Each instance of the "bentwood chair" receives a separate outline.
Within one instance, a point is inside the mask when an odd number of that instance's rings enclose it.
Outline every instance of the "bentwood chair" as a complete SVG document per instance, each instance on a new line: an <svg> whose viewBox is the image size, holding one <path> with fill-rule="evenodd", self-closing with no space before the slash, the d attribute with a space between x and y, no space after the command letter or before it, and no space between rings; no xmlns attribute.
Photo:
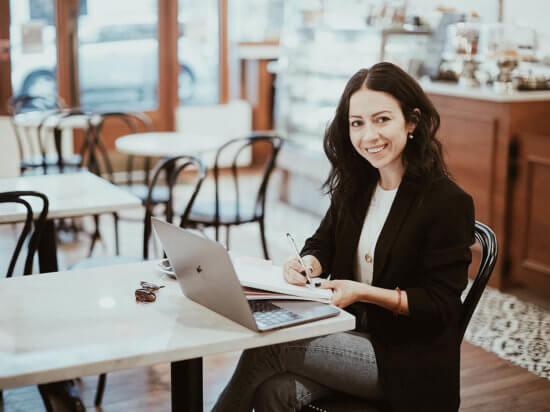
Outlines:
<svg viewBox="0 0 550 412"><path fill-rule="evenodd" d="M49 209L49 202L47 196L42 193L34 191L12 191L0 193L0 205L22 205L25 209L25 220L22 228L17 238L16 244L12 255L9 264L6 274L8 278L13 276L17 262L19 259L23 246L28 238L27 247L27 252L22 273L24 275L30 275L33 271L33 267L34 257L37 252ZM46 393L47 385L39 385L38 387L47 411L54 411L49 398ZM33 199L41 201L40 209L34 205ZM0 389L0 402L2 398L2 392ZM38 217L35 217L39 210Z"/></svg>
<svg viewBox="0 0 550 412"><path fill-rule="evenodd" d="M270 177L274 169L277 156L283 143L283 139L275 135L265 132L253 134L247 137L233 139L224 144L217 150L213 166L214 184L214 200L209 202L197 202L193 208L186 224L190 226L215 227L215 240L219 240L219 228L223 226L226 231L226 246L229 250L229 235L230 227L243 224L255 222L259 224L264 257L269 259L265 233L265 209L266 193ZM240 155L245 153L245 149L252 149L261 144L269 150L263 165L263 171L260 183L256 191L240 189L238 164ZM221 164L227 153L232 154L231 171L232 182L227 185L234 187L234 200L226 199L222 200L220 194L220 172Z"/></svg>
<svg viewBox="0 0 550 412"><path fill-rule="evenodd" d="M149 185L151 178L152 160L149 156L144 159L144 176L143 183L138 183L134 176L134 156L128 155L126 163L126 182L121 184L115 178L114 169L102 137L102 131L106 121L111 123L115 122L121 124L132 134L143 132L150 132L152 128L152 123L149 117L143 113L137 112L102 112L96 114L101 121L89 125L90 131L90 145L95 149L90 152L87 164L90 171L98 175L106 178L112 183L130 192L142 200L143 205L147 200L154 205L163 204L167 207L170 195L168 185L154 184L151 194L149 194ZM113 215L115 227L116 247L117 254L119 253L118 230L119 215L115 211ZM100 238L97 230L92 239L92 244L90 250L90 257L96 240ZM97 225L98 217L96 217L96 229Z"/></svg>
<svg viewBox="0 0 550 412"><path fill-rule="evenodd" d="M7 272L5 277L12 277L23 246L27 238L29 238L26 258L23 271L23 275L27 275L32 274L34 257L37 251L40 239L46 220L49 208L49 204L47 196L41 193L33 191L12 191L0 193L0 204L5 204L9 203L22 205L26 210L26 218L22 229L18 237L14 251L11 257ZM34 211L38 208L33 208L29 202L30 198L37 198L41 200L42 206L38 218L34 219ZM32 228L34 220L34 232Z"/></svg>
<svg viewBox="0 0 550 412"><path fill-rule="evenodd" d="M468 324L486 286L494 268L498 254L498 249L496 237L493 231L486 224L475 221L475 237L481 248L481 261L476 275L462 305L462 312L459 325L459 336L461 342L468 325ZM302 412L352 412L381 411L389 409L387 404L383 401L375 401L367 400L341 393L336 393L315 401L303 408Z"/></svg>
<svg viewBox="0 0 550 412"><path fill-rule="evenodd" d="M174 206L175 198L174 189L179 176L184 172L195 175L194 183L189 186L192 191L180 216L180 226L183 227L186 221L206 174L206 169L202 162L197 158L190 156L178 156L176 157L168 158L157 164L153 170L153 176L149 184L147 195L144 205L145 209L143 240L142 258L133 257L117 256L93 257L81 260L72 265L70 269L80 269L112 265L142 261L149 259L149 243L151 237L152 227L151 218L153 215L155 204L152 199L154 190L158 183L161 175L167 174L167 187L169 195L164 218L172 224L176 215ZM101 405L106 381L106 374L101 374L99 378L98 386L95 399L95 406ZM186 176L188 181L190 176Z"/></svg>
<svg viewBox="0 0 550 412"><path fill-rule="evenodd" d="M44 168L46 162L57 163L57 159L47 158L44 155L43 144L37 128L29 125L22 125L15 121L15 117L23 113L34 112L40 113L45 117L50 114L55 113L60 113L65 107L64 103L59 97L39 96L25 95L14 96L8 100L8 111L9 117L17 142L20 159L20 170L22 174Z"/></svg>

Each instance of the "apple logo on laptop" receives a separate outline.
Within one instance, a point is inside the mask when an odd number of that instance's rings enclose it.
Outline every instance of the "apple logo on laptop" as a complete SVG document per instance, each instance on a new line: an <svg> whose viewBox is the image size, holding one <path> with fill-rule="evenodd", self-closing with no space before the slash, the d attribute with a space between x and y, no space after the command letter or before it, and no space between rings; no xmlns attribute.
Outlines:
<svg viewBox="0 0 550 412"><path fill-rule="evenodd" d="M203 270L199 264L196 269L197 273L198 273L200 274Z"/></svg>

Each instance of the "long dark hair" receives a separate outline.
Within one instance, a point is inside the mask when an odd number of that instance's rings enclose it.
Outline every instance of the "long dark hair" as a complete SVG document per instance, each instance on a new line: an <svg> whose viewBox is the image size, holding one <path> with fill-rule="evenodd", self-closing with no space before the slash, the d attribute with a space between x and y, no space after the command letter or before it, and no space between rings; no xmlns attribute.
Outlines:
<svg viewBox="0 0 550 412"><path fill-rule="evenodd" d="M367 193L370 197L379 178L379 171L354 150L349 135L349 104L351 96L362 87L370 90L384 92L393 96L399 102L406 123L415 123L414 139L408 139L402 157L405 168L405 174L411 176L436 177L449 175L442 154L442 146L435 136L440 124L439 114L416 80L394 64L383 62L374 65L369 69L362 69L355 73L348 82L337 106L335 116L327 128L324 137L324 150L333 167L323 187L332 198L338 198L346 204L352 204L359 193ZM419 109L419 113L413 109Z"/></svg>

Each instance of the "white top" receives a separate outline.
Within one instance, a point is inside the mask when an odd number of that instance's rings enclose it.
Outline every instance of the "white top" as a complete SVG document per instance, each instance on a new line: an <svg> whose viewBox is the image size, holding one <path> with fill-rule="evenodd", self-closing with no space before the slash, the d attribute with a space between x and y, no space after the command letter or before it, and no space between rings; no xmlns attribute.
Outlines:
<svg viewBox="0 0 550 412"><path fill-rule="evenodd" d="M48 219L82 216L112 212L124 209L133 209L141 207L141 200L134 195L87 171L82 172L47 175L34 175L0 179L0 192L15 191L25 191L29 190L42 192L48 197L49 203ZM24 221L26 216L26 210L22 205L14 204L0 204L0 223ZM42 207L42 200L26 198L33 208L38 207L35 213L37 218Z"/></svg>
<svg viewBox="0 0 550 412"><path fill-rule="evenodd" d="M365 218L356 253L355 271L354 276L355 280L371 285L373 276L374 254L375 249L378 238L386 220L398 189L385 190L378 184L372 197L368 211ZM366 255L372 257L368 262Z"/></svg>
<svg viewBox="0 0 550 412"><path fill-rule="evenodd" d="M232 351L318 336L354 329L355 317L343 311L335 317L269 332L256 333L186 298L183 294L177 281L168 277L158 270L158 260L140 263L0 279L0 301L4 310L0 319L0 388L28 385L156 364L199 357L221 352ZM157 294L156 302L148 304L135 303L134 292L142 280L165 285Z"/></svg>

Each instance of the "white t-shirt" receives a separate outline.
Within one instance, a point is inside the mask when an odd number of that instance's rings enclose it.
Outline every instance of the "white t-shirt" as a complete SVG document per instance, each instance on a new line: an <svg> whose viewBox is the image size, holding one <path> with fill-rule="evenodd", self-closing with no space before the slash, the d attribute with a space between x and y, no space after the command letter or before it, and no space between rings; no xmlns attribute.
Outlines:
<svg viewBox="0 0 550 412"><path fill-rule="evenodd" d="M366 215L356 253L354 280L361 282L371 284L373 276L374 252L378 238L386 220L398 189L385 190L378 184L374 192ZM367 261L367 254L372 258Z"/></svg>

